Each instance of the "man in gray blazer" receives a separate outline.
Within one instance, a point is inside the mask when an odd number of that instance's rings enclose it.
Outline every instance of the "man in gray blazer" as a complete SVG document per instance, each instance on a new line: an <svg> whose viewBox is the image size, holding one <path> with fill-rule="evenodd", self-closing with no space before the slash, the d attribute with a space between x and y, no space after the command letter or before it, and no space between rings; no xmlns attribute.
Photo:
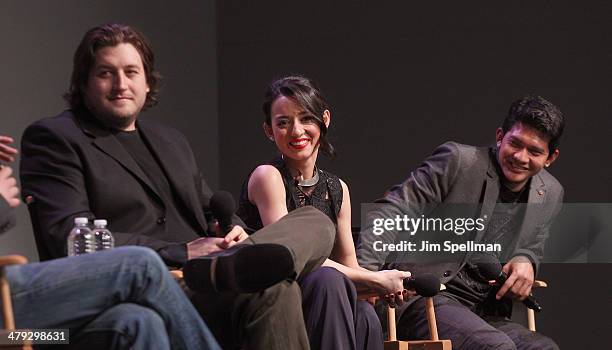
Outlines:
<svg viewBox="0 0 612 350"><path fill-rule="evenodd" d="M358 253L360 264L369 269L393 268L410 271L414 276L427 272L436 274L448 289L435 297L436 313L441 338L451 339L454 349L554 349L558 346L550 339L509 321L507 311L511 298L523 300L529 296L551 223L560 209L564 190L555 178L545 170L556 160L559 154L558 144L564 127L564 118L559 109L541 97L528 96L513 103L501 127L496 130L496 146L491 148L477 147L448 142L440 146L402 183L391 188L379 202L382 205L368 214L367 225L375 225L375 219L389 219L406 216L425 219L434 212L444 207L447 212L471 204L476 217L475 223L462 238L466 248L459 253L418 252L422 243L416 244L414 251L390 253L382 248L391 245L401 248L402 227L396 227L383 233L373 234L372 227L364 231ZM397 335L406 339L425 339L429 337L427 322L424 316L424 299L414 297L401 308ZM504 264L502 270L509 276L502 286L491 286L480 273L476 258L482 256L482 251L470 251L474 245L480 245L489 254ZM410 236L432 241L426 231ZM417 255L426 257L419 262Z"/></svg>

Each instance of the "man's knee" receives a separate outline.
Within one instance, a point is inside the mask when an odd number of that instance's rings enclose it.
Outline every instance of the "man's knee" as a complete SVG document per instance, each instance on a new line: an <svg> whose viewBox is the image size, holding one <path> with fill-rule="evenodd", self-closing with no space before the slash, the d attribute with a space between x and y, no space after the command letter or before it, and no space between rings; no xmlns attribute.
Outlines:
<svg viewBox="0 0 612 350"><path fill-rule="evenodd" d="M164 321L158 313L152 309L135 304L127 303L121 305L121 317L120 324L126 329L138 330L141 332L144 330L165 330L165 325Z"/></svg>
<svg viewBox="0 0 612 350"><path fill-rule="evenodd" d="M493 349L516 350L515 344L507 334L497 329L463 305L453 299L443 295L438 295L433 298L436 309L436 317L439 335L441 339L451 339L454 349ZM425 309L425 298L420 298L407 307L402 313L398 327L398 337L405 339L428 339L430 335Z"/></svg>
<svg viewBox="0 0 612 350"><path fill-rule="evenodd" d="M161 259L157 253L153 250L147 247L139 246L122 246L103 252L107 252L110 254L116 254L115 258L120 259L126 259L133 258L149 260L163 263Z"/></svg>
<svg viewBox="0 0 612 350"><path fill-rule="evenodd" d="M516 345L517 348L524 350L540 350L544 349L549 350L554 350L559 349L558 345L550 338L536 332L531 331L522 325L503 318L488 317L487 320L492 326L508 335Z"/></svg>
<svg viewBox="0 0 612 350"><path fill-rule="evenodd" d="M529 333L526 332L519 337L516 341L518 345L517 347L523 350L559 350L559 346L557 345L555 341L550 338L539 333L529 331Z"/></svg>
<svg viewBox="0 0 612 350"><path fill-rule="evenodd" d="M535 342L533 347L527 349L552 350L559 350L559 346L557 345L555 341L548 337L541 335L540 334L541 339L536 342Z"/></svg>
<svg viewBox="0 0 612 350"><path fill-rule="evenodd" d="M469 312L460 313L438 320L440 331L440 337L450 339L453 343L453 348L470 350L476 349L517 350L515 342L508 334L501 330L494 327L478 316ZM441 321L444 324L440 325Z"/></svg>
<svg viewBox="0 0 612 350"><path fill-rule="evenodd" d="M486 332L472 332L465 335L464 341L460 342L463 344L457 344L459 349L464 349L468 350L475 349L482 349L511 350L518 350L512 339L508 335L501 331L497 330L491 330ZM453 344L454 348L455 344Z"/></svg>
<svg viewBox="0 0 612 350"><path fill-rule="evenodd" d="M151 333L161 333L166 332L164 321L157 312L149 308L133 303L121 303L110 308L100 315L84 329L86 334L92 334L104 332L114 332L130 339L137 337L139 335Z"/></svg>
<svg viewBox="0 0 612 350"><path fill-rule="evenodd" d="M328 216L319 210L312 206L304 206L293 211L288 215L292 215L297 218L307 220L307 224L311 226L313 234L317 235L315 239L319 240L324 239L333 245L336 233L336 228L334 224Z"/></svg>
<svg viewBox="0 0 612 350"><path fill-rule="evenodd" d="M101 252L103 254L108 254L108 259L112 259L114 261L118 261L123 262L129 264L134 264L140 262L145 262L149 264L154 265L165 266L165 265L157 253L151 249L147 247L137 246L121 246L110 250L106 250Z"/></svg>
<svg viewBox="0 0 612 350"><path fill-rule="evenodd" d="M80 343L90 343L94 344L99 341L102 344L107 344L114 348L127 348L126 344L131 348L150 348L153 344L157 345L161 349L169 348L168 337L164 320L157 312L151 309L137 304L129 303L121 303L109 309L88 325L80 336Z"/></svg>
<svg viewBox="0 0 612 350"><path fill-rule="evenodd" d="M108 254L113 255L109 258L121 262L129 266L143 265L147 267L147 272L153 272L157 273L160 272L167 273L167 267L157 253L150 248L138 246L122 246L108 251Z"/></svg>
<svg viewBox="0 0 612 350"><path fill-rule="evenodd" d="M541 345L539 348L540 349L551 350L558 350L560 349L556 342L552 339L548 337L544 336L542 336Z"/></svg>

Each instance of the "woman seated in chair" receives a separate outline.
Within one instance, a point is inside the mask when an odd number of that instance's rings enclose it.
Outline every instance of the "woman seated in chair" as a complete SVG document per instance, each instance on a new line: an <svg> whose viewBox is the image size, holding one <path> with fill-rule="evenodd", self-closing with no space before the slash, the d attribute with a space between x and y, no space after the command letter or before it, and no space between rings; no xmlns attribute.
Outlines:
<svg viewBox="0 0 612 350"><path fill-rule="evenodd" d="M245 182L242 191L238 213L248 226L257 229L275 222L292 210L307 205L312 205L326 214L337 226L336 242L330 256L321 268L301 279L300 284L303 295L303 309L309 338L313 349L332 348L382 349L383 343L381 327L373 308L366 302L358 299L357 286L361 296L374 293L382 295L402 293L403 289L402 280L411 274L395 270L374 272L361 268L358 264L351 232L351 208L348 186L335 175L317 168L316 163L319 151L328 156L334 156L334 149L326 137L331 118L330 109L321 93L308 78L297 76L290 76L273 81L268 88L263 106L265 117L263 126L266 137L275 144L280 154L277 158L256 168Z"/></svg>

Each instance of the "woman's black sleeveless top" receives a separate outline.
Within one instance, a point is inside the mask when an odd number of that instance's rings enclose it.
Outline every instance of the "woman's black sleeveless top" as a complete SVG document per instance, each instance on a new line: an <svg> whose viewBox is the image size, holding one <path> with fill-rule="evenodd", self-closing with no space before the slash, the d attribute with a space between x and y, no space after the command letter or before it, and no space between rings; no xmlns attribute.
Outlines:
<svg viewBox="0 0 612 350"><path fill-rule="evenodd" d="M300 207L311 205L323 212L337 225L337 217L342 204L343 192L340 180L337 176L328 172L318 169L319 175L319 180L310 195L305 195L299 187L296 180L292 178L290 171L281 157L279 157L265 164L271 165L277 168L282 176L286 194L286 204L288 213ZM242 187L237 214L245 223L248 227L257 230L261 229L263 226L257 207L249 201L248 194L248 184L251 174L242 185Z"/></svg>

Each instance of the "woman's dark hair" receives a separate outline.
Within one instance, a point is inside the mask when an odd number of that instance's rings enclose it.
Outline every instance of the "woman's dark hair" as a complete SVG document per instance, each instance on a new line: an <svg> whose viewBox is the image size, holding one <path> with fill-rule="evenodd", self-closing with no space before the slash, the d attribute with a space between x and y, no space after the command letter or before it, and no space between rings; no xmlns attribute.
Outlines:
<svg viewBox="0 0 612 350"><path fill-rule="evenodd" d="M154 69L154 55L150 45L144 35L138 31L126 25L114 23L109 23L91 29L85 34L76 51L73 58L73 68L69 90L63 96L69 104L71 108L75 109L84 106L83 95L82 89L87 85L90 72L95 63L95 54L100 48L115 46L122 43L127 43L132 44L139 53L142 60L147 83L150 90L147 94L143 110L155 105L158 101L157 97L161 80L161 75Z"/></svg>
<svg viewBox="0 0 612 350"><path fill-rule="evenodd" d="M560 109L550 102L539 96L526 96L511 104L507 117L503 120L502 129L505 134L508 131L517 123L521 123L534 128L550 138L548 145L549 153L552 154L559 146L561 137L565 124L565 119Z"/></svg>
<svg viewBox="0 0 612 350"><path fill-rule="evenodd" d="M278 97L283 96L292 100L314 116L321 131L320 142L320 151L324 154L333 158L336 154L335 149L327 139L327 128L322 118L324 111L330 109L328 104L321 92L316 86L314 82L307 78L302 76L288 76L273 81L268 87L262 108L265 115L265 121L267 125L271 126L271 107L273 103Z"/></svg>

